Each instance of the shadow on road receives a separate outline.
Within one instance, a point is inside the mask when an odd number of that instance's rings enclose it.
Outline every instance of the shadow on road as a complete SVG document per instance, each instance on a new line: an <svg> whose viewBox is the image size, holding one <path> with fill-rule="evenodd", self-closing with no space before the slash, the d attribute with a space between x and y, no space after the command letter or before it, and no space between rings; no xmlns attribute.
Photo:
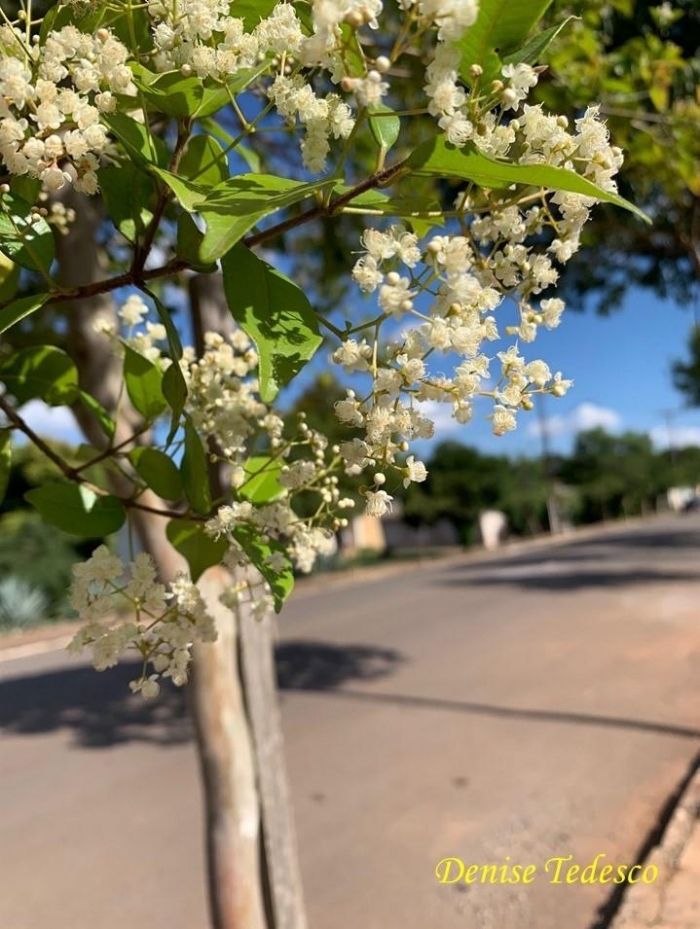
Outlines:
<svg viewBox="0 0 700 929"><path fill-rule="evenodd" d="M476 586L511 585L542 592L575 591L592 587L618 587L632 585L667 583L700 582L700 572L667 571L639 568L605 570L600 568L574 568L561 562L544 559L538 563L489 564L488 568L466 572L460 577L439 577L433 583L446 586L465 585Z"/></svg>
<svg viewBox="0 0 700 929"><path fill-rule="evenodd" d="M139 664L125 663L100 674L90 667L80 667L39 674L34 676L0 681L0 730L20 734L39 734L61 729L72 730L80 747L104 748L131 741L146 742L163 746L183 743L191 736L184 695L173 687L164 687L158 699L151 702L132 696L127 685L138 673Z"/></svg>
<svg viewBox="0 0 700 929"><path fill-rule="evenodd" d="M300 640L284 642L277 647L275 656L279 689L312 690L326 690L336 688L350 680L372 680L390 674L404 658L396 650L364 645L337 645L324 642Z"/></svg>
<svg viewBox="0 0 700 929"><path fill-rule="evenodd" d="M64 730L72 731L77 746L83 748L106 748L126 742L140 742L163 746L183 744L192 738L185 693L165 682L158 699L149 702L130 694L128 684L138 673L140 665L128 662L101 673L84 666L0 681L0 732L28 735ZM349 681L367 681L389 674L403 658L397 651L365 645L341 645L312 641L290 641L279 645L275 655L280 688L325 691Z"/></svg>
<svg viewBox="0 0 700 929"><path fill-rule="evenodd" d="M359 701L432 710L487 716L508 719L631 730L691 739L700 739L700 729L653 721L572 712L509 707L482 703L394 693L372 693L347 689L332 691L332 696L353 701Z"/></svg>

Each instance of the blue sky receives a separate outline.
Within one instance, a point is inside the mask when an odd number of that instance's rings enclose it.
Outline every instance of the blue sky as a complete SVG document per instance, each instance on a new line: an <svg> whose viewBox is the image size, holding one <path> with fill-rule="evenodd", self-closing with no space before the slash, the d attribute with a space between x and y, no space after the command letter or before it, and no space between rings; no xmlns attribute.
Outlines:
<svg viewBox="0 0 700 929"><path fill-rule="evenodd" d="M673 410L673 442L678 447L690 444L700 445L700 410L685 409L683 399L672 386L670 371L672 360L685 355L687 337L694 323L693 310L659 300L645 291L630 291L622 309L603 319L590 312L566 311L560 327L553 331L542 330L535 343L523 346L523 353L531 358L540 357L574 381L574 387L563 399L545 398L551 449L567 453L578 430L600 425L613 432L629 429L650 434L659 448L668 446L668 431L662 410ZM459 426L449 419L447 406L440 409L436 439L452 438L491 453L509 455L537 455L541 447L537 416L533 413L522 415L518 431L499 438L492 436L487 419L488 404L484 403L477 411L474 420L466 426ZM77 432L68 411L61 409L50 410L36 400L24 410L39 432L75 440ZM429 456L431 443L420 443L419 454ZM321 356L313 367L317 370L324 365Z"/></svg>
<svg viewBox="0 0 700 929"><path fill-rule="evenodd" d="M527 357L540 357L573 381L575 385L563 399L543 398L551 448L567 453L578 430L600 425L612 432L632 430L650 434L658 448L667 447L669 438L663 411L672 410L674 445L700 444L700 410L686 409L683 398L673 387L671 375L672 360L686 356L686 342L694 322L693 310L662 301L645 291L637 290L628 292L623 308L606 317L597 316L591 311L580 313L567 309L558 330L540 332L535 343L521 347ZM453 433L447 424L441 433L489 452L511 455L538 454L541 439L535 413L522 415L519 430L500 438L493 436L484 417L489 410L485 410L462 430Z"/></svg>

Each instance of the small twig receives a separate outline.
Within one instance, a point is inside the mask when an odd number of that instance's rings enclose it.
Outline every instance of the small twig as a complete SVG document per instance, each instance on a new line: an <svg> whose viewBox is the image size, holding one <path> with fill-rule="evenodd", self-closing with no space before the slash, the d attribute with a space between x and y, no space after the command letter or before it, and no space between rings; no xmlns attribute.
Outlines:
<svg viewBox="0 0 700 929"><path fill-rule="evenodd" d="M72 467L50 448L46 442L32 430L11 405L5 400L4 396L0 396L0 408L14 426L27 436L34 445L61 470L65 476L74 481L83 482L83 480Z"/></svg>
<svg viewBox="0 0 700 929"><path fill-rule="evenodd" d="M386 184L399 174L405 163L403 161L375 173L327 205L318 205L296 216L281 222L257 234L244 239L244 244L251 248L308 222L318 218L331 218L347 204L363 193Z"/></svg>
<svg viewBox="0 0 700 929"><path fill-rule="evenodd" d="M57 466L64 476L73 482L83 484L95 493L101 496L111 496L118 500L125 508L138 509L161 516L180 519L184 517L193 521L205 522L209 517L195 515L187 512L167 509L162 509L139 503L135 499L122 497L112 494L97 486L80 475L79 470L72 467L45 442L19 415L3 396L0 396L0 409L5 414L12 425L20 431L50 460Z"/></svg>

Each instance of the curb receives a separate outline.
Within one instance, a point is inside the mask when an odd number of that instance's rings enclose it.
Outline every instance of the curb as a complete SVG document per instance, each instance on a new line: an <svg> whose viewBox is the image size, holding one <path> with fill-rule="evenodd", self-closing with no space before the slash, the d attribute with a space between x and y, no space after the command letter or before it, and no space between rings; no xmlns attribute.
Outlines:
<svg viewBox="0 0 700 929"><path fill-rule="evenodd" d="M682 860L694 834L700 827L700 757L693 762L689 777L680 789L680 798L672 797L670 803L676 802L660 838L647 854L644 864L658 867L658 878L651 884L637 883L629 886L615 915L609 925L609 929L664 929L666 923L663 918L663 912L672 879L682 870ZM666 929L685 929L691 922L674 923ZM663 829L663 813L661 819Z"/></svg>

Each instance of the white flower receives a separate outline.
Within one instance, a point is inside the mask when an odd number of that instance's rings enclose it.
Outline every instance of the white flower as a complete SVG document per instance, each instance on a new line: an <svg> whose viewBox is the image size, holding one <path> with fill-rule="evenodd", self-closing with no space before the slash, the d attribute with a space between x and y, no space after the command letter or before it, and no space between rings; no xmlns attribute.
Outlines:
<svg viewBox="0 0 700 929"><path fill-rule="evenodd" d="M366 502L365 513L370 516L380 517L391 511L391 505L394 498L382 489L377 491L368 491L365 498Z"/></svg>
<svg viewBox="0 0 700 929"><path fill-rule="evenodd" d="M131 295L118 311L118 314L124 323L129 326L134 326L140 324L148 313L148 308L141 298L137 295Z"/></svg>
<svg viewBox="0 0 700 929"><path fill-rule="evenodd" d="M558 298L551 298L542 301L540 305L542 312L544 324L549 329L555 328L559 325L561 316L565 308L565 302Z"/></svg>
<svg viewBox="0 0 700 929"><path fill-rule="evenodd" d="M142 678L138 680L130 682L129 687L133 693L140 693L143 698L148 700L156 698L160 691L160 686L157 681L158 674L154 674L146 678Z"/></svg>
<svg viewBox="0 0 700 929"><path fill-rule="evenodd" d="M494 434L500 436L515 429L517 424L514 411L507 408L499 404L497 404L491 417L493 430Z"/></svg>
<svg viewBox="0 0 700 929"><path fill-rule="evenodd" d="M404 488L407 488L413 482L422 482L426 480L428 472L423 462L416 461L413 455L409 455L406 461L406 468L404 469L405 477L403 481Z"/></svg>

